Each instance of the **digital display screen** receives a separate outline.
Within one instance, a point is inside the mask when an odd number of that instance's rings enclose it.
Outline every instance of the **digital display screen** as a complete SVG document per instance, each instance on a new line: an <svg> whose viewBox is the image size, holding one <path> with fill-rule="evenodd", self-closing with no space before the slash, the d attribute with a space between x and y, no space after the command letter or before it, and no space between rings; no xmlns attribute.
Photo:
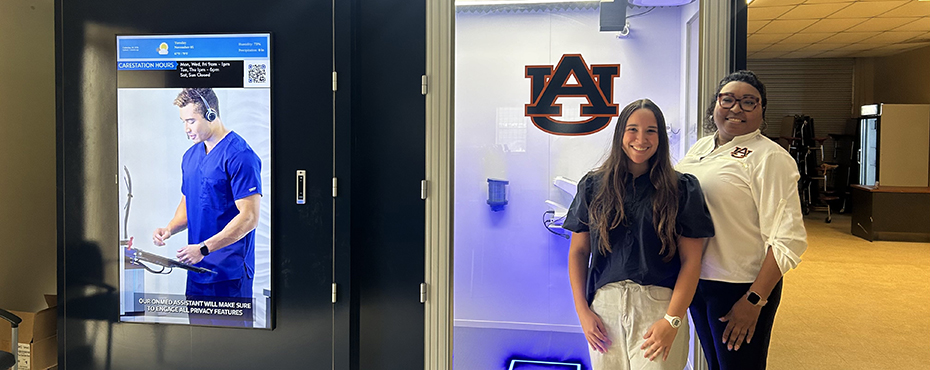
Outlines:
<svg viewBox="0 0 930 370"><path fill-rule="evenodd" d="M508 370L581 370L583 365L576 363L547 361L527 360L511 360Z"/></svg>
<svg viewBox="0 0 930 370"><path fill-rule="evenodd" d="M117 82L118 170L120 219L113 225L119 229L120 271L120 321L256 328L272 328L271 285L271 34L117 35Z"/></svg>

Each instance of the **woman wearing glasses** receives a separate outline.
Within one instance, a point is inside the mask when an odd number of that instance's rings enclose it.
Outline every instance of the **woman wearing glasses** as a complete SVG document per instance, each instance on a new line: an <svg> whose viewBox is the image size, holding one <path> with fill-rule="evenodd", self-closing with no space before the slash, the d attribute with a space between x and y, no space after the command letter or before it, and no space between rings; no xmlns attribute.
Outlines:
<svg viewBox="0 0 930 370"><path fill-rule="evenodd" d="M709 239L703 256L701 274L696 294L689 308L710 369L765 369L772 326L781 295L783 274L797 265L807 245L797 188L799 176L796 163L784 149L764 136L760 131L767 102L765 87L751 71L739 71L729 75L720 82L713 102L706 112L705 130L717 132L698 141L676 167L678 171L695 175L699 180L716 229L716 235Z"/></svg>

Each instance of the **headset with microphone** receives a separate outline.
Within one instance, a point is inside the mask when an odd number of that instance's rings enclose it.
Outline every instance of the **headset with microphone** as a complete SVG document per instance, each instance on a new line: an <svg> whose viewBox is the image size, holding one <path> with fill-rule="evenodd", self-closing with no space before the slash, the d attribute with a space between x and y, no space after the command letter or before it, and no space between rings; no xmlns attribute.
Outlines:
<svg viewBox="0 0 930 370"><path fill-rule="evenodd" d="M218 112L213 108L212 108L201 94L195 90L193 91L199 96L203 103L205 109L203 114L204 118L209 122L213 121L218 117Z"/></svg>

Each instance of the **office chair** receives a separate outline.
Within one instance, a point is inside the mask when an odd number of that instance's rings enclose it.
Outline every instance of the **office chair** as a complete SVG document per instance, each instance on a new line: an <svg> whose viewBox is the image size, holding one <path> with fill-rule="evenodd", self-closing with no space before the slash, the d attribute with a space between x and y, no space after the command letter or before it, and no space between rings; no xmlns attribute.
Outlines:
<svg viewBox="0 0 930 370"><path fill-rule="evenodd" d="M0 309L0 317L11 323L12 332L11 352L8 352L0 350L0 370L5 370L10 369L17 370L18 334L18 327L22 320L21 318L5 310Z"/></svg>

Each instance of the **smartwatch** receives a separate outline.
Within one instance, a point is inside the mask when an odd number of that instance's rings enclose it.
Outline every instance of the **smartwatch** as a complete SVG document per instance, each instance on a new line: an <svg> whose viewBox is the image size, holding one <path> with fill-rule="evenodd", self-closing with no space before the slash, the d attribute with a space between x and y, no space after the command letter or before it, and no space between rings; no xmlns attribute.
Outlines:
<svg viewBox="0 0 930 370"><path fill-rule="evenodd" d="M667 314L665 314L664 318L669 322L672 327L676 329L680 327L682 322L680 317L676 316L672 316Z"/></svg>
<svg viewBox="0 0 930 370"><path fill-rule="evenodd" d="M205 243L205 241L199 244L200 246L200 253L204 256L210 255L209 254L210 252Z"/></svg>
<svg viewBox="0 0 930 370"><path fill-rule="evenodd" d="M766 300L763 300L759 294L753 291L749 291L746 296L747 301L748 301L755 306L759 306L760 307L764 306L767 302Z"/></svg>

